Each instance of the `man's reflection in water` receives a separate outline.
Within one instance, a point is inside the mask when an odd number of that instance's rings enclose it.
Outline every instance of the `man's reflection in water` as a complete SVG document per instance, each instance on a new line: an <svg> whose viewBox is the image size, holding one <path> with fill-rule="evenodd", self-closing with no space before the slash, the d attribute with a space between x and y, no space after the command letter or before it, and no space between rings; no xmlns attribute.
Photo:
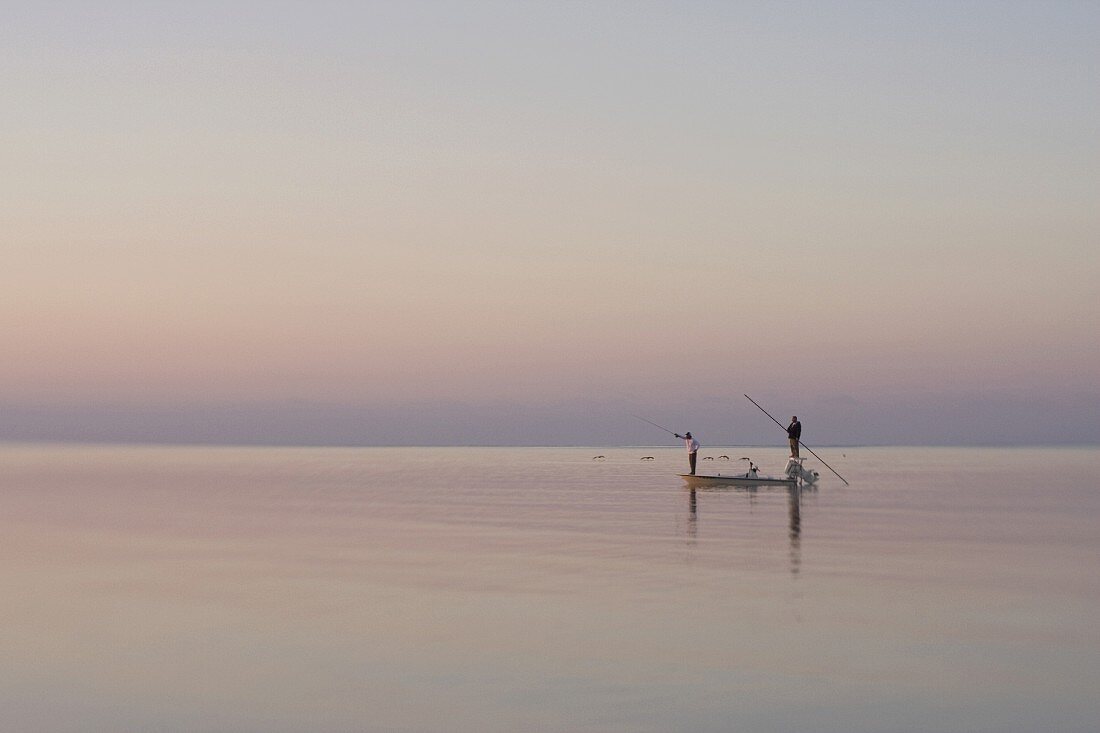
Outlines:
<svg viewBox="0 0 1100 733"><path fill-rule="evenodd" d="M790 569L792 575L798 575L800 570L801 558L800 540L801 522L800 513L801 487L793 486L788 489L789 501L789 511Z"/></svg>
<svg viewBox="0 0 1100 733"><path fill-rule="evenodd" d="M697 505L696 490L693 486L690 490L689 503L689 515L687 527L688 536L693 539L697 536Z"/></svg>
<svg viewBox="0 0 1100 733"><path fill-rule="evenodd" d="M796 576L800 573L801 559L801 499L803 491L809 491L814 489L806 487L791 486L788 490L788 514L789 522L788 527L790 570L791 574ZM689 491L689 512L687 526L687 536L693 540L697 537L698 525L697 491L693 486ZM756 486L736 487L734 491L747 494L749 502L749 509L751 514L756 503L758 490Z"/></svg>

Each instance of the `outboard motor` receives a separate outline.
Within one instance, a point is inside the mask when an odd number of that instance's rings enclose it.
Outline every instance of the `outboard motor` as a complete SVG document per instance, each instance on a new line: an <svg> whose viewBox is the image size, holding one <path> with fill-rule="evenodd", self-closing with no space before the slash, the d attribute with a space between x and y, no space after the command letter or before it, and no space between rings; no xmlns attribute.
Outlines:
<svg viewBox="0 0 1100 733"><path fill-rule="evenodd" d="M806 484L811 484L815 483L819 476L819 472L805 468L803 465L804 458L789 457L785 470L785 475L789 478L797 479Z"/></svg>

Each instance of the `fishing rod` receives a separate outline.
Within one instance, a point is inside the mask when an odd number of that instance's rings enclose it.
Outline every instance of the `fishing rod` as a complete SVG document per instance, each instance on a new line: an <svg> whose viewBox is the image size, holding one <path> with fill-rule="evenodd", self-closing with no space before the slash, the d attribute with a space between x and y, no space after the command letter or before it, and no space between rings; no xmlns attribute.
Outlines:
<svg viewBox="0 0 1100 733"><path fill-rule="evenodd" d="M668 428L653 422L653 420L648 420L640 415L635 415L634 413L630 413L630 417L637 417L643 423L648 423L654 427L659 428L672 435L679 438L680 434L673 431ZM822 461L823 463L826 461Z"/></svg>
<svg viewBox="0 0 1100 733"><path fill-rule="evenodd" d="M809 446L807 446L799 440L799 444L806 448L808 451L847 485L850 485L849 482L812 450ZM746 394L743 395L778 425L785 430L784 426L769 413L758 403Z"/></svg>

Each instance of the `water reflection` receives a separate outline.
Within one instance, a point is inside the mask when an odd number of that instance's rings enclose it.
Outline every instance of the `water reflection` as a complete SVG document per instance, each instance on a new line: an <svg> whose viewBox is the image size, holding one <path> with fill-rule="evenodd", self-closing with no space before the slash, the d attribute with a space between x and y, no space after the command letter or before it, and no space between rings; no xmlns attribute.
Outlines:
<svg viewBox="0 0 1100 733"><path fill-rule="evenodd" d="M795 576L799 574L801 566L801 504L803 493L817 490L815 486L791 486L786 488L788 495L788 529L790 572ZM750 514L755 507L760 486L725 486L721 487L689 488L687 535L692 540L696 540L698 529L698 504L697 491L712 493L720 493L735 492L745 494L749 500Z"/></svg>
<svg viewBox="0 0 1100 733"><path fill-rule="evenodd" d="M697 503L696 490L693 486L690 490L689 505L689 515L687 527L687 534L693 541L697 535Z"/></svg>
<svg viewBox="0 0 1100 733"><path fill-rule="evenodd" d="M802 487L793 486L788 489L788 500L790 555L790 570L793 575L797 576L800 570L801 558L800 536L801 532L801 514L800 510Z"/></svg>

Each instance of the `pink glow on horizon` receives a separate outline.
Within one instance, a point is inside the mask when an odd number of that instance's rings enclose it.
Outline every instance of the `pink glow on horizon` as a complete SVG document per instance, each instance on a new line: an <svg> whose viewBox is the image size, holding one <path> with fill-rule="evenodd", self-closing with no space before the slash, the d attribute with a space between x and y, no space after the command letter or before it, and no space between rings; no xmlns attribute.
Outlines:
<svg viewBox="0 0 1100 733"><path fill-rule="evenodd" d="M1062 8L1061 14L980 5L968 11L883 8L880 18L831 8L820 25L784 9L699 7L696 14L624 13L605 7L529 8L524 18L474 3L459 18L444 6L426 16L397 7L274 10L269 23L218 23L184 9L170 23L153 7L124 18L107 9L81 20L28 10L0 56L11 73L5 154L0 383L0 402L11 404L185 404L295 400L364 405L421 400L555 404L601 398L662 399L763 387L817 398L983 390L1033 391L1060 399L1094 389L1100 369L1100 227L1095 202L1100 112L1087 70L1100 63L1091 34L1094 8ZM244 22L262 10L246 3L220 12Z"/></svg>

